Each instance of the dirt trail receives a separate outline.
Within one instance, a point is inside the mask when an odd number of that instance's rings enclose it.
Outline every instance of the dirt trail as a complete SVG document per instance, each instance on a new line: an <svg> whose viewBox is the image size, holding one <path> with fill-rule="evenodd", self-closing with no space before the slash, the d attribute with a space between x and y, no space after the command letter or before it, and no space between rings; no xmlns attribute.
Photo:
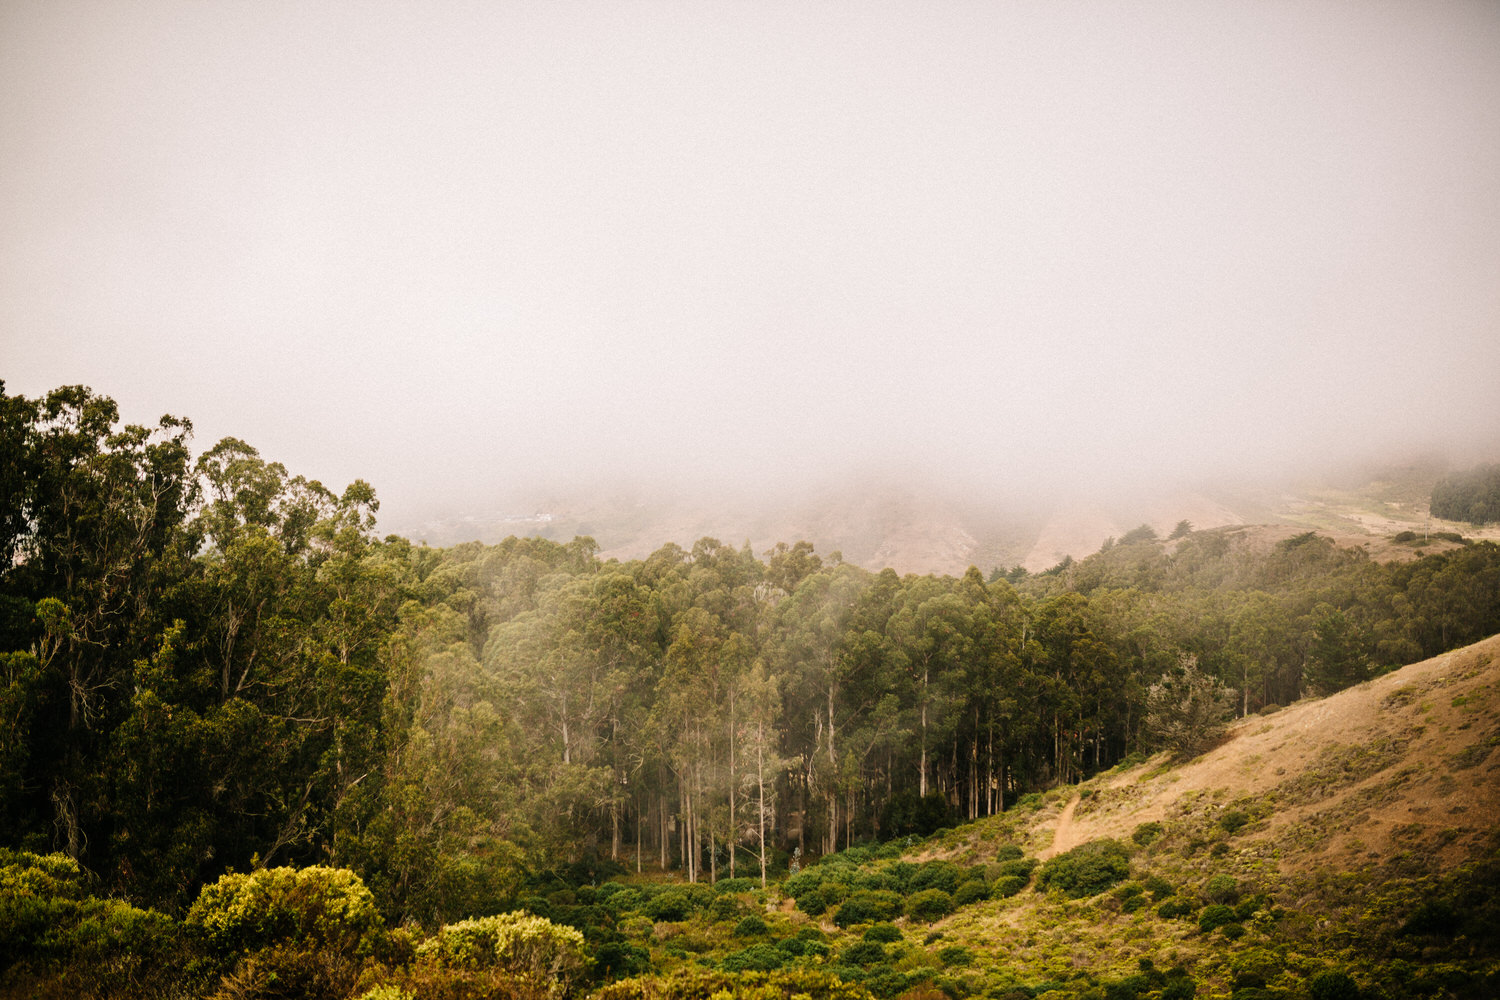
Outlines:
<svg viewBox="0 0 1500 1000"><path fill-rule="evenodd" d="M1077 839L1073 832L1073 819L1075 811L1081 800L1080 796L1075 794L1059 814L1051 845L1039 854L1039 859L1045 860L1071 849Z"/></svg>

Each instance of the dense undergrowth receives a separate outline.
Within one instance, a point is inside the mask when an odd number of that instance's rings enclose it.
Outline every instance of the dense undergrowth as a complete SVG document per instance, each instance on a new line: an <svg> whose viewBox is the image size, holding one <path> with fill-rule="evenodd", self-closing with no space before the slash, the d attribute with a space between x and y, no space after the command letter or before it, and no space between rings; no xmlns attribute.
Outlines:
<svg viewBox="0 0 1500 1000"><path fill-rule="evenodd" d="M99 896L92 880L65 856L0 852L0 996L279 997L380 1000L478 997L712 1000L722 997L940 1000L967 997L1128 1000L1315 998L1490 997L1500 986L1500 838L1462 866L1442 872L1424 851L1407 851L1352 867L1289 875L1246 842L1269 818L1257 804L1208 801L1138 827L1130 838L1094 840L1039 863L1028 847L1061 800L1062 791L1035 797L1004 815L919 838L859 846L820 859L766 886L745 877L707 884L613 872L547 872L533 876L513 910L446 924L434 932L386 925L360 878L345 869L281 868L229 875L205 888L182 920Z"/></svg>

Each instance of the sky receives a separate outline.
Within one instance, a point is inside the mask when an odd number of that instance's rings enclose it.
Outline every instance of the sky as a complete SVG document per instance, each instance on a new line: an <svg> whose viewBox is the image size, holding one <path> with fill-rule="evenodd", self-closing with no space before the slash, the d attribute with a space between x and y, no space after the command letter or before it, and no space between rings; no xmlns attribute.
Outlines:
<svg viewBox="0 0 1500 1000"><path fill-rule="evenodd" d="M134 423L171 413L193 419L198 451L231 434L294 471L338 487L359 476L376 485L388 516L554 481L614 477L747 488L858 472L1074 487L1241 472L1415 448L1494 458L1500 445L1500 5L1492 2L680 2L214 2L5 0L0 18L0 379L25 396L80 382L116 399Z"/></svg>

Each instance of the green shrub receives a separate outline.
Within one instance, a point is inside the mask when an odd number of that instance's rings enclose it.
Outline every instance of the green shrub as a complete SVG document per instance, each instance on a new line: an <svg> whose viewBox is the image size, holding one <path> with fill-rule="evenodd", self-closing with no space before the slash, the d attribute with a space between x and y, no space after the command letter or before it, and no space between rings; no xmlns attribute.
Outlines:
<svg viewBox="0 0 1500 1000"><path fill-rule="evenodd" d="M1250 821L1249 815L1240 810L1230 810L1221 815L1217 824L1228 833L1232 835L1236 833Z"/></svg>
<svg viewBox="0 0 1500 1000"><path fill-rule="evenodd" d="M997 899L1008 898L1018 894L1027 886L1030 879L1018 876L1003 876L996 879L991 888L991 897Z"/></svg>
<svg viewBox="0 0 1500 1000"><path fill-rule="evenodd" d="M774 947L792 956L800 956L807 953L809 942L800 938L794 937L781 940L774 943Z"/></svg>
<svg viewBox="0 0 1500 1000"><path fill-rule="evenodd" d="M1214 904L1204 908L1199 917L1199 929L1204 933L1208 933L1220 927L1235 922L1236 918L1232 908L1223 904Z"/></svg>
<svg viewBox="0 0 1500 1000"><path fill-rule="evenodd" d="M1152 896L1154 900L1159 901L1174 895L1176 891L1172 884L1160 876L1156 875L1147 876L1143 886Z"/></svg>
<svg viewBox="0 0 1500 1000"><path fill-rule="evenodd" d="M1172 919L1190 915L1193 911L1193 907L1181 899L1171 898L1161 904L1157 909L1157 915L1164 919Z"/></svg>
<svg viewBox="0 0 1500 1000"><path fill-rule="evenodd" d="M967 966L973 964L974 959L971 951L967 947L952 945L940 949L938 953L938 959L944 967Z"/></svg>
<svg viewBox="0 0 1500 1000"><path fill-rule="evenodd" d="M906 905L906 914L909 918L928 922L939 919L951 913L954 907L954 901L951 894L941 889L932 888L920 891L911 896Z"/></svg>
<svg viewBox="0 0 1500 1000"><path fill-rule="evenodd" d="M614 979L637 975L650 969L650 957L648 951L626 941L611 941L598 946L593 961L594 974L601 979Z"/></svg>
<svg viewBox="0 0 1500 1000"><path fill-rule="evenodd" d="M722 879L713 885L714 890L719 893L734 893L751 892L760 887L759 879L738 877L729 879Z"/></svg>
<svg viewBox="0 0 1500 1000"><path fill-rule="evenodd" d="M1359 1000L1360 991L1354 980L1342 971L1334 969L1325 969L1315 974L1308 982L1308 991L1313 1000Z"/></svg>
<svg viewBox="0 0 1500 1000"><path fill-rule="evenodd" d="M883 945L876 941L861 939L848 945L841 950L838 957L839 963L855 966L865 966L883 963L887 960L887 954Z"/></svg>
<svg viewBox="0 0 1500 1000"><path fill-rule="evenodd" d="M1023 850L1017 845L1013 844L1004 844L997 851L995 859L998 862L1006 862L1022 858L1024 854Z"/></svg>
<svg viewBox="0 0 1500 1000"><path fill-rule="evenodd" d="M902 933L894 924L887 922L872 924L864 933L863 939L883 943L889 943L902 940Z"/></svg>
<svg viewBox="0 0 1500 1000"><path fill-rule="evenodd" d="M827 906L820 893L812 893L796 899L797 907L809 916L816 917L826 912Z"/></svg>
<svg viewBox="0 0 1500 1000"><path fill-rule="evenodd" d="M961 884L953 896L953 904L958 907L966 906L989 898L989 886L983 881L970 880Z"/></svg>
<svg viewBox="0 0 1500 1000"><path fill-rule="evenodd" d="M902 912L902 900L899 894L886 890L868 891L863 890L851 894L840 906L832 921L837 927L846 928L859 924L892 920Z"/></svg>
<svg viewBox="0 0 1500 1000"><path fill-rule="evenodd" d="M585 967L584 938L577 929L555 924L546 918L518 911L494 916L471 919L444 926L435 936L423 942L417 949L418 956L443 966L464 969L498 968L554 995L566 994Z"/></svg>
<svg viewBox="0 0 1500 1000"><path fill-rule="evenodd" d="M1160 822L1150 821L1138 825L1132 833L1132 840L1138 845L1143 847L1148 845L1158 838L1163 832L1163 826Z"/></svg>
<svg viewBox="0 0 1500 1000"><path fill-rule="evenodd" d="M282 867L241 874L232 872L204 887L188 912L185 923L201 935L209 947L225 955L246 953L285 941L346 954L369 955L385 936L383 920L368 889L353 871L318 866L301 869Z"/></svg>
<svg viewBox="0 0 1500 1000"><path fill-rule="evenodd" d="M1277 953L1265 948L1251 948L1234 956L1230 964L1232 984L1236 989L1245 988L1264 987L1284 970L1284 959Z"/></svg>
<svg viewBox="0 0 1500 1000"><path fill-rule="evenodd" d="M936 889L950 895L956 890L962 872L958 865L948 861L931 861L922 865L910 881L909 890L918 891Z"/></svg>
<svg viewBox="0 0 1500 1000"><path fill-rule="evenodd" d="M1231 904L1237 901L1240 895L1240 887L1238 882L1234 877L1224 873L1220 873L1209 878L1202 888L1202 897L1209 902Z"/></svg>
<svg viewBox="0 0 1500 1000"><path fill-rule="evenodd" d="M1235 940L1243 936L1246 932L1244 926L1240 923L1236 922L1232 922L1223 925L1219 928L1222 935L1231 940Z"/></svg>
<svg viewBox="0 0 1500 1000"><path fill-rule="evenodd" d="M675 889L654 894L641 908L643 914L657 921L675 922L687 919L694 908L686 892Z"/></svg>
<svg viewBox="0 0 1500 1000"><path fill-rule="evenodd" d="M720 963L720 968L729 972L759 971L764 972L774 971L782 968L787 963L788 952L766 943L758 943L725 956Z"/></svg>
<svg viewBox="0 0 1500 1000"><path fill-rule="evenodd" d="M1041 868L1038 878L1039 885L1044 888L1057 888L1073 899L1099 894L1129 876L1129 854L1124 845L1113 839L1101 838L1075 848L1046 862Z"/></svg>
<svg viewBox="0 0 1500 1000"><path fill-rule="evenodd" d="M732 932L733 937L763 936L768 933L768 928L765 922L760 916L754 914L745 917L736 924Z"/></svg>
<svg viewBox="0 0 1500 1000"><path fill-rule="evenodd" d="M182 925L154 910L142 910L118 900L97 898L86 893L87 878L75 861L61 854L44 855L0 849L0 973L15 963L32 960L66 970L86 971L88 986L104 995L144 994L149 980L171 980L178 975L183 957ZM66 988L66 972L60 985Z"/></svg>

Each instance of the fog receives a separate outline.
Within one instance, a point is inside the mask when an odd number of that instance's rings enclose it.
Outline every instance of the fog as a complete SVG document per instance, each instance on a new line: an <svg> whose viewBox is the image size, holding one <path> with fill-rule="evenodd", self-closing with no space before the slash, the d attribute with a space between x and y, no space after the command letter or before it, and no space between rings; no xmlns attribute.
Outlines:
<svg viewBox="0 0 1500 1000"><path fill-rule="evenodd" d="M10 3L0 10L0 372L13 394L82 382L118 400L128 420L190 416L199 450L232 433L292 469L336 486L362 476L379 490L385 523L506 495L595 482L766 494L874 477L1022 493L1094 493L1222 475L1251 476L1424 449L1467 459L1500 455L1500 6L1493 3L446 3Z"/></svg>

